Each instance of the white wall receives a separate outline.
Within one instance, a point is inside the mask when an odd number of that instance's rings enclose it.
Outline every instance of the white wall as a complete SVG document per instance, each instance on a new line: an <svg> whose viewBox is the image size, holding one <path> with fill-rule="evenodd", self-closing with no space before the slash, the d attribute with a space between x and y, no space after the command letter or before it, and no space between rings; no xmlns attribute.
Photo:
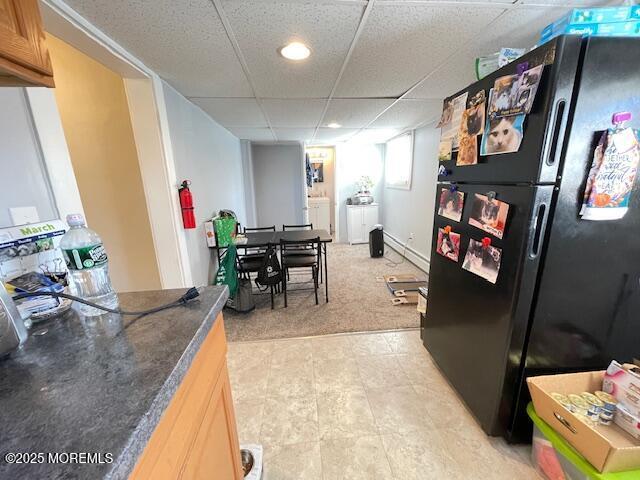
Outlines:
<svg viewBox="0 0 640 480"><path fill-rule="evenodd" d="M374 201L383 206L383 197L385 193L382 187L384 170L383 153L383 145L365 144L355 142L351 142L336 145L336 170L335 175L337 186L337 204L339 220L337 242L348 242L346 215L346 199L358 192L357 183L362 176L367 175L373 180L374 186L371 191L374 197Z"/></svg>
<svg viewBox="0 0 640 480"><path fill-rule="evenodd" d="M304 220L304 195L305 190L303 174L303 153L301 144L276 144L272 145L258 144L252 144L251 152L256 212L256 224L246 226L268 226L275 225L278 230L282 228L282 224L302 224Z"/></svg>
<svg viewBox="0 0 640 480"><path fill-rule="evenodd" d="M415 130L414 139L412 185L410 190L404 190L384 187L384 192L382 206L383 223L388 242L396 248L407 241L410 233L414 233L414 238L409 244L407 258L423 268L427 268L430 256L435 204L438 164L437 157L440 131L434 124Z"/></svg>
<svg viewBox="0 0 640 480"><path fill-rule="evenodd" d="M256 214L255 189L253 170L252 149L251 142L247 140L241 140L241 148L244 186L245 188L245 198L246 226L252 227L257 224Z"/></svg>
<svg viewBox="0 0 640 480"><path fill-rule="evenodd" d="M209 284L217 267L214 263L215 253L207 247L202 223L211 217L221 209L231 209L236 213L240 222L244 224L246 220L242 162L240 140L213 120L199 108L185 98L170 86L163 82L163 89L177 182L187 179L192 180L191 189L194 199L197 229L183 230L189 259L192 281L196 285ZM176 186L174 195L178 195Z"/></svg>
<svg viewBox="0 0 640 480"><path fill-rule="evenodd" d="M175 198L175 169L169 164L165 155L166 149L163 144L159 111L154 92L154 80L150 79L129 78L124 80L131 121L136 147L155 251L162 288L177 288L191 284L188 256L182 254L186 241L181 236L181 223L177 213L179 209Z"/></svg>
<svg viewBox="0 0 640 480"><path fill-rule="evenodd" d="M0 228L13 225L9 209L13 207L35 207L42 221L58 218L58 213L43 159L42 153L25 93L23 88L2 88L0 92L0 149L0 222Z"/></svg>

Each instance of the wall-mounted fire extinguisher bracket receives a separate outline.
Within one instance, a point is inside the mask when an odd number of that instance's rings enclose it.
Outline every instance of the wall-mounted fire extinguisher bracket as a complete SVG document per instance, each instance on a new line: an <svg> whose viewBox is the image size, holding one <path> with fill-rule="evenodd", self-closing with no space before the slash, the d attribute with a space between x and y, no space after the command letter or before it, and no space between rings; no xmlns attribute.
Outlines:
<svg viewBox="0 0 640 480"><path fill-rule="evenodd" d="M182 215L184 229L194 229L196 226L193 202L193 198L189 188L191 182L188 180L183 180L179 188L179 197Z"/></svg>

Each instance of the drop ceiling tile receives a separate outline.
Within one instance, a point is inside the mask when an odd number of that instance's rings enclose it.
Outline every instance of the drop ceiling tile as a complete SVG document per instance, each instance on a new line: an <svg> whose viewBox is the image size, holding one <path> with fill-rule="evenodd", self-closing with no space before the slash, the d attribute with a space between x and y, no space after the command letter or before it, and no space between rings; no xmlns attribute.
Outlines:
<svg viewBox="0 0 640 480"><path fill-rule="evenodd" d="M300 141L302 142L311 140L315 129L313 128L274 128L278 141Z"/></svg>
<svg viewBox="0 0 640 480"><path fill-rule="evenodd" d="M263 99L262 104L272 127L316 127L319 121L327 99Z"/></svg>
<svg viewBox="0 0 640 480"><path fill-rule="evenodd" d="M395 101L394 99L349 99L333 98L331 102L322 122L324 126L334 122L339 124L343 127L350 128L361 128L365 126L370 122L381 112Z"/></svg>
<svg viewBox="0 0 640 480"><path fill-rule="evenodd" d="M486 34L470 47L458 53L456 57L434 72L421 84L408 94L406 98L427 98L442 99L457 92L476 80L475 67L475 59L479 56L490 54L499 51L501 47L525 48L529 49L538 41L541 30L550 22L567 12L569 8L535 8L524 7L512 9L491 25Z"/></svg>
<svg viewBox="0 0 640 480"><path fill-rule="evenodd" d="M324 144L331 143L339 143L345 141L349 139L360 130L357 128L340 128L336 129L328 128L319 128L314 138L313 143L320 143Z"/></svg>
<svg viewBox="0 0 640 480"><path fill-rule="evenodd" d="M442 109L442 100L427 99L429 100L400 100L371 124L371 127L396 127L401 129L413 127L426 121L430 120L441 113Z"/></svg>
<svg viewBox="0 0 640 480"><path fill-rule="evenodd" d="M250 97L252 92L233 49L211 0L191 0L187 3L170 0L155 0L151 1L121 0L100 1L90 0L65 0L68 5L142 61L185 96Z"/></svg>
<svg viewBox="0 0 640 480"><path fill-rule="evenodd" d="M255 141L276 141L270 129L268 128L253 128L235 127L231 127L227 129L234 135L240 139Z"/></svg>
<svg viewBox="0 0 640 480"><path fill-rule="evenodd" d="M392 128L368 128L361 131L350 139L350 142L371 144L372 143L383 143L402 132L400 129Z"/></svg>
<svg viewBox="0 0 640 480"><path fill-rule="evenodd" d="M358 3L328 4L312 0L288 2L250 0L246 1L224 0L224 9L248 65L258 96L278 98L323 98L329 95L350 46L363 11L363 5ZM283 58L277 53L278 49L293 40L304 42L313 50L309 59L301 62L292 62Z"/></svg>
<svg viewBox="0 0 640 480"><path fill-rule="evenodd" d="M450 4L402 4L396 5L374 5L337 90L337 97L388 97L399 96L462 47L466 47L486 33L486 26L504 11L503 7L465 5L464 9Z"/></svg>
<svg viewBox="0 0 640 480"><path fill-rule="evenodd" d="M219 123L226 127L268 127L268 126L261 109L256 100L252 98L221 98L191 97L190 100L201 108Z"/></svg>

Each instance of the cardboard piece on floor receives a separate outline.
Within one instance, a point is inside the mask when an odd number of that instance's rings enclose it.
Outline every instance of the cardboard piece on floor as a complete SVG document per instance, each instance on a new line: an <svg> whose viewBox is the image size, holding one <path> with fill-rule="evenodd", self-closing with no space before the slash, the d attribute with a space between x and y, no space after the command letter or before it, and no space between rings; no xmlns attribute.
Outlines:
<svg viewBox="0 0 640 480"><path fill-rule="evenodd" d="M419 278L416 274L408 274L404 274L386 275L383 276L385 283L411 282L423 282L427 281L423 278Z"/></svg>
<svg viewBox="0 0 640 480"><path fill-rule="evenodd" d="M427 281L419 281L417 282L402 282L388 283L388 287L391 292L395 294L395 292L399 291L414 292L418 292L419 288L427 286Z"/></svg>
<svg viewBox="0 0 640 480"><path fill-rule="evenodd" d="M398 297L394 297L391 301L392 305L396 306L408 304L412 305L418 303L419 294L416 292L409 292L404 296Z"/></svg>
<svg viewBox="0 0 640 480"><path fill-rule="evenodd" d="M537 415L558 433L592 464L600 472L619 472L640 469L640 443L618 426L614 424L605 427L601 425L595 429L582 422L573 413L568 411L549 394L555 392L563 394L598 391L602 389L604 371L594 371L566 374L538 376L528 378L527 383Z"/></svg>

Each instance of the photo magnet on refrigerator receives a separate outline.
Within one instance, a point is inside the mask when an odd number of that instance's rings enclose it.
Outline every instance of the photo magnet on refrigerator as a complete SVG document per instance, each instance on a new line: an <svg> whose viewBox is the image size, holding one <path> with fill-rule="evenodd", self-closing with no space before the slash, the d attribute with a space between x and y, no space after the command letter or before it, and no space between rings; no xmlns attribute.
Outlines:
<svg viewBox="0 0 640 480"><path fill-rule="evenodd" d="M439 150L438 159L440 162L445 161L450 161L452 157L452 139L446 139L439 142Z"/></svg>
<svg viewBox="0 0 640 480"><path fill-rule="evenodd" d="M484 135L483 135L481 144L480 155L484 156L509 153L517 152L522 141L524 120L526 116L524 114L507 117L497 117L493 119L487 116ZM494 94L492 89L489 94L490 102Z"/></svg>
<svg viewBox="0 0 640 480"><path fill-rule="evenodd" d="M485 246L482 242L470 238L462 268L483 278L491 283L495 284L497 279L500 268L502 249L489 245Z"/></svg>
<svg viewBox="0 0 640 480"><path fill-rule="evenodd" d="M438 214L444 217L460 223L462 216L464 204L464 193L457 190L451 190L447 188L442 188L439 199L439 203Z"/></svg>
<svg viewBox="0 0 640 480"><path fill-rule="evenodd" d="M438 125L441 129L441 135L440 140L451 140L452 146L452 151L457 151L458 147L458 132L462 116L466 109L466 104L468 96L468 92L466 92L453 99L445 100L441 119Z"/></svg>
<svg viewBox="0 0 640 480"><path fill-rule="evenodd" d="M509 204L495 199L491 199L484 195L479 194L475 194L473 201L471 213L467 223L493 235L502 240L506 225L509 208Z"/></svg>
<svg viewBox="0 0 640 480"><path fill-rule="evenodd" d="M543 65L539 65L525 71L519 75L517 74L500 77L495 80L493 90L494 94L489 103L489 116L491 119L530 113L542 74Z"/></svg>
<svg viewBox="0 0 640 480"><path fill-rule="evenodd" d="M438 228L437 249L436 248L437 253L455 262L458 262L460 247L460 234L451 231L451 227Z"/></svg>

